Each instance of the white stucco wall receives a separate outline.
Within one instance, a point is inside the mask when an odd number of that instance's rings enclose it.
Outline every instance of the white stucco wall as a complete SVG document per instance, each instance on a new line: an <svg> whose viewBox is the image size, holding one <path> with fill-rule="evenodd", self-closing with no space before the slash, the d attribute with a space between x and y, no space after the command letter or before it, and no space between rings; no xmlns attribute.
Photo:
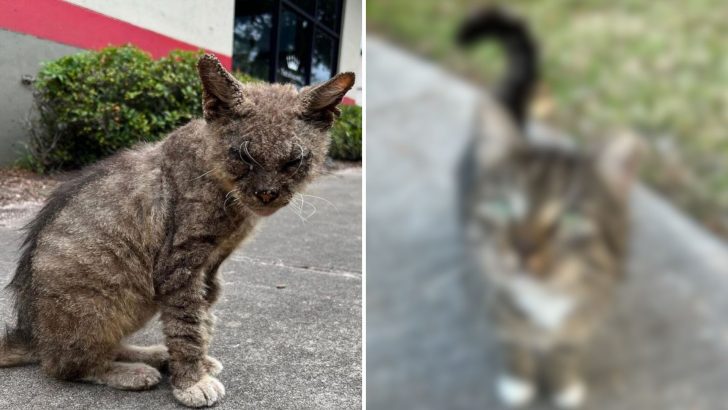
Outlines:
<svg viewBox="0 0 728 410"><path fill-rule="evenodd" d="M234 0L76 0L64 0L66 1L100 13L164 35L188 43L229 56L232 56L233 40Z"/></svg>
<svg viewBox="0 0 728 410"><path fill-rule="evenodd" d="M356 76L356 82L354 88L349 92L348 96L354 99L358 104L362 104L362 86L363 82L362 71L362 63L363 59L362 52L362 0L345 0L339 60L339 72L353 71Z"/></svg>

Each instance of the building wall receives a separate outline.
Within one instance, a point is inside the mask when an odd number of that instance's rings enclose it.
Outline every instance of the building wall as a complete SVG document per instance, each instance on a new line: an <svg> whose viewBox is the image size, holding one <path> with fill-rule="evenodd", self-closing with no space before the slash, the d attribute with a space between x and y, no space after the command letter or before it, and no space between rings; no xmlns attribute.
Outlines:
<svg viewBox="0 0 728 410"><path fill-rule="evenodd" d="M35 76L42 62L54 59L80 51L81 49L26 35L0 29L0 96L0 156L0 165L10 165L18 158L27 139L28 132L25 123L32 107L32 94L30 86L21 84L23 76Z"/></svg>
<svg viewBox="0 0 728 410"><path fill-rule="evenodd" d="M363 56L362 53L362 0L345 0L343 17L342 34L340 47L339 72L353 71L356 76L356 82L354 88L346 95L355 100L357 104L362 105L362 86L363 82L362 69Z"/></svg>
<svg viewBox="0 0 728 410"><path fill-rule="evenodd" d="M230 56L232 55L233 43L234 0L72 0L66 1L100 13L132 24L200 47Z"/></svg>

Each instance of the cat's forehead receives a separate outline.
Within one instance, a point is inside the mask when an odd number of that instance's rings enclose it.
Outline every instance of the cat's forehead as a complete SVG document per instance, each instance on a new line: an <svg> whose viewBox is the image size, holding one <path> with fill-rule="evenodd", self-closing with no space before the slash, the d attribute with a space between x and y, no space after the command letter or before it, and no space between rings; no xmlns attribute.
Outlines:
<svg viewBox="0 0 728 410"><path fill-rule="evenodd" d="M246 86L244 93L245 97L240 107L241 118L230 126L229 133L236 142L244 144L244 148L255 154L273 158L288 157L292 151L306 151L305 128L300 118L301 109L297 91L292 85L271 84L255 85Z"/></svg>
<svg viewBox="0 0 728 410"><path fill-rule="evenodd" d="M595 170L595 165L593 159L586 155L578 152L549 149L539 147L517 152L499 172L495 179L502 188L519 189L524 190L529 197L546 197L567 195L575 191L591 191L600 185L600 179Z"/></svg>
<svg viewBox="0 0 728 410"><path fill-rule="evenodd" d="M248 84L243 87L244 103L248 108L252 107L256 111L266 112L293 113L300 109L299 104L298 90L293 86L289 84Z"/></svg>
<svg viewBox="0 0 728 410"><path fill-rule="evenodd" d="M568 210L581 210L592 207L604 199L603 184L595 169L594 161L585 154L538 148L520 152L498 170L490 173L485 189L487 198L499 200L504 204L518 211L519 215L526 217L535 214L556 214Z"/></svg>

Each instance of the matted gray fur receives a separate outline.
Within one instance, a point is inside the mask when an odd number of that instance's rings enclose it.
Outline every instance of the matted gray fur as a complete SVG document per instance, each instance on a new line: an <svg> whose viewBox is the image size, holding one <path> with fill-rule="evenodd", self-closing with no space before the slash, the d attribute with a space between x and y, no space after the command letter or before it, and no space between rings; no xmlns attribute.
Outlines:
<svg viewBox="0 0 728 410"><path fill-rule="evenodd" d="M324 83L297 91L292 85L241 84L223 68L214 56L204 55L197 65L203 88L203 119L193 120L157 143L141 145L120 153L85 170L81 176L58 187L28 227L17 270L8 288L14 293L17 321L0 343L0 367L39 362L47 375L64 380L82 380L129 390L149 389L160 381L159 367L168 367L174 396L183 404L194 407L215 405L225 394L224 386L214 377L223 367L207 354L215 319L210 310L220 294L217 268L253 230L260 219L283 207L318 174L328 150L328 131L339 112L336 107L355 81L353 73L342 73ZM125 345L122 340L145 325L159 311L166 340L164 345L144 347Z"/></svg>

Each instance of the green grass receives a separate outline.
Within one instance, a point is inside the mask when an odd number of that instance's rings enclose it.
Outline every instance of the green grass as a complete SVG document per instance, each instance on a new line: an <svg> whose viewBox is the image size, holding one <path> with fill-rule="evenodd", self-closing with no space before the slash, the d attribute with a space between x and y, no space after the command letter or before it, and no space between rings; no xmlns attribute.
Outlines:
<svg viewBox="0 0 728 410"><path fill-rule="evenodd" d="M606 138L617 129L629 128L644 136L652 149L645 162L643 176L652 185L711 228L723 234L728 232L728 154L728 40L728 2L697 0L686 1L594 0L508 1L511 7L527 18L542 46L544 79L536 105L539 117L574 134L587 142ZM466 53L454 48L452 39L458 23L473 6L473 1L407 0L368 0L367 5L368 29L484 83L493 78L503 64L494 47L481 47Z"/></svg>

